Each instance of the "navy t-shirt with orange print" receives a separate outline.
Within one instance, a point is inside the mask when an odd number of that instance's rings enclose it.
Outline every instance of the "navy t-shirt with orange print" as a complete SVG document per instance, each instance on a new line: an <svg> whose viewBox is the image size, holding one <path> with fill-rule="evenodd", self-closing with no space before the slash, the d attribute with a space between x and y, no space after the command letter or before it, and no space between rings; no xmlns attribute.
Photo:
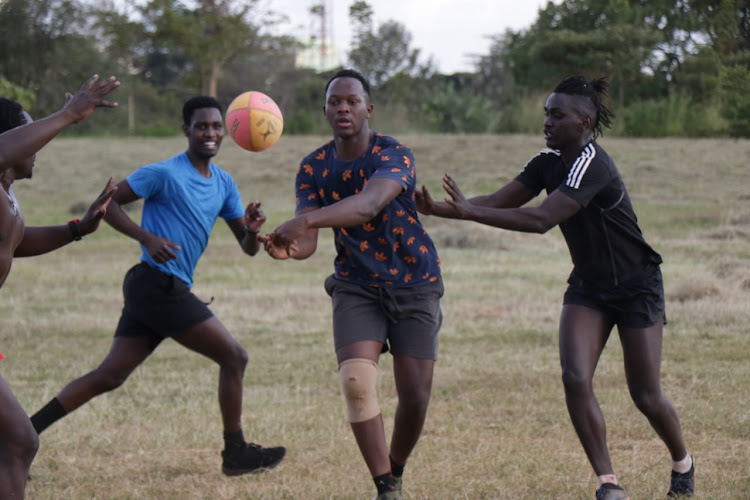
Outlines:
<svg viewBox="0 0 750 500"><path fill-rule="evenodd" d="M335 276L340 279L364 285L402 287L412 287L436 281L440 278L439 258L435 246L419 221L415 200L416 176L413 154L410 149L391 137L376 133L366 153L353 160L338 160L334 141L329 142L303 159L296 176L296 211L311 207L326 207L346 197L359 194L370 178L389 178L402 185L402 192L371 220L361 225L343 228L333 228L337 256L335 260Z"/></svg>

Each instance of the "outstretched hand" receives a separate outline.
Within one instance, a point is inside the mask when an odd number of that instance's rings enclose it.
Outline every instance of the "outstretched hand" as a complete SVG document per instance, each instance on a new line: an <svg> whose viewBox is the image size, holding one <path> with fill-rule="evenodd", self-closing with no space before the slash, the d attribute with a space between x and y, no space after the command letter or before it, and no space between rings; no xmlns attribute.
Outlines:
<svg viewBox="0 0 750 500"><path fill-rule="evenodd" d="M277 260L284 260L292 258L296 255L297 247L295 243L289 243L285 241L275 233L266 233L268 234L258 236L259 241L262 243L264 248L268 255Z"/></svg>
<svg viewBox="0 0 750 500"><path fill-rule="evenodd" d="M462 217L451 204L441 201L439 202L434 200L424 184L421 189L415 190L415 199L417 210L424 215L432 215L440 217L453 218L458 218Z"/></svg>
<svg viewBox="0 0 750 500"><path fill-rule="evenodd" d="M297 217L288 220L278 227L273 232L258 238L263 244L266 251L272 258L282 260L296 257L299 252L299 240L304 236L307 229L303 217Z"/></svg>
<svg viewBox="0 0 750 500"><path fill-rule="evenodd" d="M107 208L117 188L114 184L114 177L110 177L104 188L97 198L90 206L83 217L78 224L79 229L82 235L90 234L96 231L102 218L106 215Z"/></svg>
<svg viewBox="0 0 750 500"><path fill-rule="evenodd" d="M245 224L248 230L255 233L258 233L260 229L267 219L261 208L261 201L253 201L247 205L245 213Z"/></svg>
<svg viewBox="0 0 750 500"><path fill-rule="evenodd" d="M120 82L113 76L99 82L99 76L95 74L86 81L75 94L66 93L66 101L62 109L64 112L68 113L72 120L72 123L78 123L84 120L98 107L102 107L113 108L118 106L118 103L102 99L120 86Z"/></svg>
<svg viewBox="0 0 750 500"><path fill-rule="evenodd" d="M415 197L416 207L419 212L425 215L431 215L435 214L437 206L431 195L424 184L420 189L415 189Z"/></svg>
<svg viewBox="0 0 750 500"><path fill-rule="evenodd" d="M444 201L453 208L457 216L463 219L471 218L471 205L462 193L454 179L450 175L446 173L443 178L443 188L449 196Z"/></svg>

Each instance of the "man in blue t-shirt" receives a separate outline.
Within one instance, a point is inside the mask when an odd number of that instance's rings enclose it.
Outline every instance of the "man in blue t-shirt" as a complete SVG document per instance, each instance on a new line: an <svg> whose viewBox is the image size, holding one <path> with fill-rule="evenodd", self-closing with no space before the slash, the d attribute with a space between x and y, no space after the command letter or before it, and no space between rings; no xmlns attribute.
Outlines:
<svg viewBox="0 0 750 500"><path fill-rule="evenodd" d="M206 305L191 292L194 270L205 249L215 221L220 217L226 221L244 252L253 257L259 250L258 232L265 220L259 201L243 207L239 191L231 176L210 161L218 152L224 134L221 105L211 97L200 96L188 100L183 106L183 131L188 140L187 151L165 161L144 166L119 183L105 220L117 230L139 242L142 249L141 262L128 271L123 284L124 306L109 353L98 368L66 385L59 394L30 419L38 433L98 395L119 387L165 338L170 337L187 348L204 355L219 364L219 401L223 424L225 445L222 470L227 476L272 469L284 458L284 447L265 448L245 441L241 424L243 378L248 354ZM144 198L141 226L137 225L120 206Z"/></svg>
<svg viewBox="0 0 750 500"><path fill-rule="evenodd" d="M544 134L547 148L530 160L518 176L493 194L466 199L450 174L444 177L444 187L450 197L444 202L434 202L424 186L417 194L420 213L470 220L508 230L543 233L559 224L574 264L564 297L560 323L559 344L563 381L569 415L598 480L597 500L628 500L614 473L607 446L604 418L593 391L593 378L596 367L613 327L617 325L624 356L626 377L632 399L670 451L672 467L668 496L692 495L694 487L694 466L683 439L679 418L673 406L661 391L660 371L663 325L666 321L664 294L660 268L661 256L648 245L643 237L622 179L614 162L595 140L614 115L602 102L608 87L605 79L590 79L578 76L563 79L549 96L545 105ZM524 207L543 190L549 194L538 207Z"/></svg>
<svg viewBox="0 0 750 500"><path fill-rule="evenodd" d="M266 249L275 259L305 259L316 251L318 228L332 227L337 254L334 264L335 272L325 282L326 290L332 298L334 341L350 426L378 490L378 499L400 499L404 466L422 431L430 396L442 316L439 302L443 292L438 256L434 245L419 221L414 198L416 179L414 160L411 151L394 139L372 131L367 123L372 109L369 84L358 72L343 69L327 83L324 113L334 133L334 139L303 159L296 177L296 216L264 237ZM376 392L377 364L381 353L389 347L393 356L395 381L399 397L390 449L387 444Z"/></svg>

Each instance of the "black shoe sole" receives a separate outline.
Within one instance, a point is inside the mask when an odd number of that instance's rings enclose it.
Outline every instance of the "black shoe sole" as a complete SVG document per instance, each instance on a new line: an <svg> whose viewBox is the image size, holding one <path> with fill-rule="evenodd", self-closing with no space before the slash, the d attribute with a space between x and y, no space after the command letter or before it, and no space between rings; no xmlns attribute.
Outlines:
<svg viewBox="0 0 750 500"><path fill-rule="evenodd" d="M269 471L277 466L281 461L280 459L279 462L269 466L249 469L238 469L222 466L222 474L229 476L238 476L246 474L257 474Z"/></svg>
<svg viewBox="0 0 750 500"><path fill-rule="evenodd" d="M279 465L283 460L285 456L285 452L276 462L266 466L253 468L232 468L222 464L222 471L224 475L231 476L237 476L247 474L263 473L272 469Z"/></svg>

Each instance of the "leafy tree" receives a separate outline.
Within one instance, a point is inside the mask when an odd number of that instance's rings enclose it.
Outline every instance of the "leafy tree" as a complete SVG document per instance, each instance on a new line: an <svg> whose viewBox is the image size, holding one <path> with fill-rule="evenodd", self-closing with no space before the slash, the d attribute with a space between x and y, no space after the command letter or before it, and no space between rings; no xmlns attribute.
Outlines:
<svg viewBox="0 0 750 500"><path fill-rule="evenodd" d="M642 2L619 0L568 0L559 5L550 2L545 9L540 10L538 21L527 31L511 34L507 39L506 49L507 65L519 85L532 89L549 88L566 74L579 73L594 76L611 75L613 93L620 106L627 102L626 88L637 96L643 78L644 70L651 62L656 47L665 41L664 34L656 25L656 19L646 22L650 17Z"/></svg>
<svg viewBox="0 0 750 500"><path fill-rule="evenodd" d="M477 92L489 99L495 109L502 109L510 105L509 101L515 87L515 83L506 53L507 46L513 35L509 30L503 34L491 37L491 43L489 53L478 58L476 65L475 83Z"/></svg>
<svg viewBox="0 0 750 500"><path fill-rule="evenodd" d="M292 38L264 35L260 35L255 41L252 49L236 56L228 62L219 81L218 99L224 104L228 105L231 99L248 90L255 90L266 93L277 103L285 116L293 112L296 101L295 94L298 85L311 71L295 68L296 43ZM316 108L321 105L316 101Z"/></svg>
<svg viewBox="0 0 750 500"><path fill-rule="evenodd" d="M17 101L25 109L29 109L33 106L35 99L34 93L17 85L15 85L3 77L0 77L0 96Z"/></svg>
<svg viewBox="0 0 750 500"><path fill-rule="evenodd" d="M711 46L722 58L725 62L741 54L750 52L750 3L746 0L689 0L690 7L701 21L702 32L709 37Z"/></svg>
<svg viewBox="0 0 750 500"><path fill-rule="evenodd" d="M66 92L75 90L83 80L96 71L103 75L113 69L89 35L89 26L85 5L77 0L8 0L0 5L0 46L4 48L0 53L0 74L15 85L31 92L35 97L33 105L29 110L33 116L42 116L57 110L64 102ZM92 130L99 123L86 121L77 131Z"/></svg>
<svg viewBox="0 0 750 500"><path fill-rule="evenodd" d="M722 96L723 100L721 108L722 116L727 120L730 135L737 137L750 137L750 69L742 64L730 67L726 67L722 72L721 78Z"/></svg>
<svg viewBox="0 0 750 500"><path fill-rule="evenodd" d="M315 74L311 69L298 74L296 79L293 93L289 97L291 102L286 102L284 133L297 134L315 134L326 135L330 133L330 129L324 117L323 106L325 101L323 90L329 76L324 74Z"/></svg>
<svg viewBox="0 0 750 500"><path fill-rule="evenodd" d="M470 90L458 91L450 85L445 85L440 92L424 99L422 109L429 131L443 133L486 133L492 131L500 120L500 114L492 110L491 103L484 97Z"/></svg>
<svg viewBox="0 0 750 500"><path fill-rule="evenodd" d="M423 64L419 62L420 50L410 48L412 36L401 23L391 20L374 30L372 18L373 14L372 8L366 1L360 0L350 6L349 15L354 30L353 47L349 54L349 59L352 66L359 71L376 87L382 86L391 77L401 72L414 76L421 75L425 76L434 73L434 63L430 60Z"/></svg>
<svg viewBox="0 0 750 500"><path fill-rule="evenodd" d="M91 35L98 41L98 45L108 56L118 69L117 73L121 74L126 71L131 74L143 74L146 67L147 54L151 45L149 36L146 27L142 21L134 20L141 18L141 7L135 4L119 2L112 0L101 0L90 5L91 29Z"/></svg>
<svg viewBox="0 0 750 500"><path fill-rule="evenodd" d="M154 44L150 53L152 64L154 59L163 61L165 55L171 58L177 55L176 61L180 61L180 56L184 57L182 69L192 69L202 93L217 96L217 83L222 69L227 62L253 45L258 33L258 27L247 21L258 0L199 0L196 7L191 9L179 0L151 0L142 10L148 32Z"/></svg>

